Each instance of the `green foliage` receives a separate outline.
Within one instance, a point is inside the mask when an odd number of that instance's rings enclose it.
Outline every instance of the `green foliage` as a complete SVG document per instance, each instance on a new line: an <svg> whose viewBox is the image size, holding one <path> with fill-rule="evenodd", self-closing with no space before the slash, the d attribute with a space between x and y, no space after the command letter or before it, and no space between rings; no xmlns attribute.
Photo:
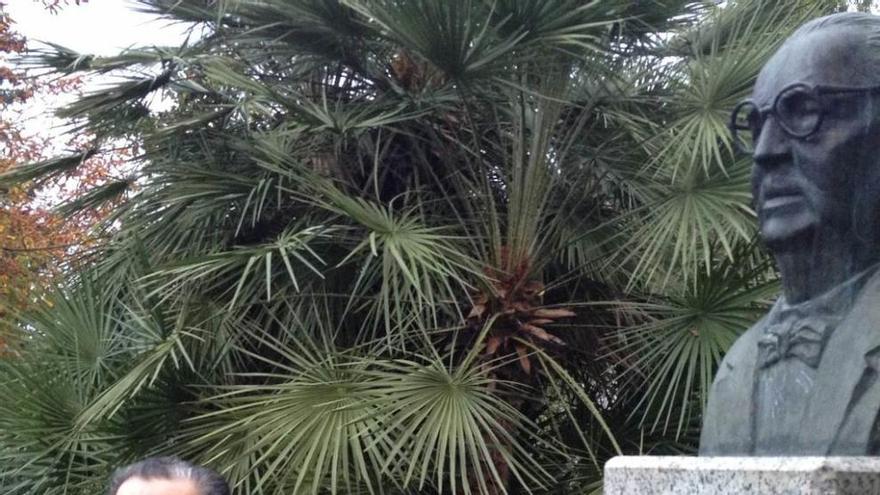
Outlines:
<svg viewBox="0 0 880 495"><path fill-rule="evenodd" d="M840 6L833 0L738 0L723 6L697 1L428 0L140 0L140 7L205 30L181 48L138 49L102 59L55 47L33 54L27 63L62 72L119 73L129 78L107 92L86 96L63 111L111 145L118 135L134 136L144 147L128 178L100 186L64 211L115 201L105 229L113 236L55 296L53 308L19 317L31 336L0 368L0 475L4 494L94 494L114 467L146 455L175 454L215 467L243 494L334 493L580 493L598 486L603 461L619 452L693 452L701 408L715 367L734 338L752 323L776 289L773 270L757 245L748 189L749 164L734 155L725 128L727 111L749 91L759 68L786 34L806 19ZM77 156L26 166L0 177L0 184L62 173L79 164ZM168 111L152 112L146 102L158 94L174 103Z"/></svg>

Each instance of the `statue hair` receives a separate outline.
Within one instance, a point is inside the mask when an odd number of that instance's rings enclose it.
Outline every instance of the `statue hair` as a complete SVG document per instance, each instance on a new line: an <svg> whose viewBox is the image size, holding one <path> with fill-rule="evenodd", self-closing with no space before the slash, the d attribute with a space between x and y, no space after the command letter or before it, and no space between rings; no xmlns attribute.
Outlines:
<svg viewBox="0 0 880 495"><path fill-rule="evenodd" d="M792 37L822 29L836 27L847 27L851 28L856 27L870 31L880 32L880 16L862 12L845 12L825 16L813 19L800 26L794 33Z"/></svg>
<svg viewBox="0 0 880 495"><path fill-rule="evenodd" d="M865 58L866 65L864 74L880 85L880 16L861 12L844 12L820 17L807 22L796 29L783 45L815 32L826 30L841 29L848 33L857 34L864 36L863 45L860 55Z"/></svg>

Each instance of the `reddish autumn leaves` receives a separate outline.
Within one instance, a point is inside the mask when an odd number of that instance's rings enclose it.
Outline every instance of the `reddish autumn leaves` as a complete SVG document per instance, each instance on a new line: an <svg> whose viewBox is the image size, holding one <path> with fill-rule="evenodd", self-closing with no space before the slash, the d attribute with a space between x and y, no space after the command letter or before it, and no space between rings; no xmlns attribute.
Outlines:
<svg viewBox="0 0 880 495"><path fill-rule="evenodd" d="M109 156L95 156L70 173L62 175L47 183L0 186L0 353L15 335L14 325L9 319L14 313L40 303L45 289L92 244L98 241L89 231L106 213L98 210L85 211L70 217L63 217L52 209L55 205L74 198L107 180L126 158L122 153ZM57 138L51 135L52 130L25 123L28 106L35 104L36 97L62 94L78 90L81 81L74 79L56 80L50 82L29 78L15 67L9 59L25 51L25 40L14 31L14 22L4 11L0 2L0 105L0 176L17 166L42 160L58 152L57 147L80 149L90 141L87 136L78 136L67 142L59 143ZM46 8L58 8L63 2L46 2Z"/></svg>

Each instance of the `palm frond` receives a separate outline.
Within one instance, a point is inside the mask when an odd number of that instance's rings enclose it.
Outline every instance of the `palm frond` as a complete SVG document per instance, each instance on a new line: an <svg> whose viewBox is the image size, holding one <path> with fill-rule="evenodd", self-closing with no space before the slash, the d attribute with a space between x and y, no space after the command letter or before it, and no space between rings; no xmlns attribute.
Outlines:
<svg viewBox="0 0 880 495"><path fill-rule="evenodd" d="M506 470L526 486L540 487L549 477L548 473L528 461L528 451L516 435L517 431L529 432L534 426L492 390L500 385L476 364L466 365L450 371L440 360L424 364L408 361L381 363L371 375L378 378L376 392L381 398L386 423L384 431L392 448L382 465L384 471L394 474L406 488L416 481L420 491L433 479L438 491L454 493L490 493L508 484L493 459L500 458Z"/></svg>
<svg viewBox="0 0 880 495"><path fill-rule="evenodd" d="M632 414L641 414L641 420L649 423L650 428L674 429L677 436L688 425L691 419L705 402L714 372L724 354L738 336L757 320L779 289L765 258L754 263L757 244L741 242L734 247L734 258L723 258L716 269L708 273L701 271L694 285L688 286L678 296L650 297L643 301L629 301L613 304L639 322L611 337L611 350L624 369L620 379L642 397ZM643 390L637 385L643 379L645 384Z"/></svg>
<svg viewBox="0 0 880 495"><path fill-rule="evenodd" d="M445 233L442 229L423 225L415 209L404 210L400 213L378 204L342 194L337 188L328 187L323 190L328 197L325 207L349 218L365 229L363 236L339 265L358 258L361 268L353 293L371 292L378 286L377 306L374 311L375 322L390 330L395 322L409 321L408 315L423 313L427 308L436 307L442 302L455 301L458 294L473 286L473 280L485 277L477 265L459 246L463 239ZM429 328L437 328L437 321L425 321Z"/></svg>
<svg viewBox="0 0 880 495"><path fill-rule="evenodd" d="M174 265L161 268L148 277L156 283L153 294L167 298L180 291L191 290L194 283L205 289L218 291L219 297L229 297L229 306L234 307L242 300L253 301L263 294L268 302L273 299L273 287L279 285L278 275L286 275L295 290L301 290L296 273L305 269L319 277L323 277L321 266L327 264L309 244L317 239L325 237L330 233L330 229L320 226L313 226L300 230L288 230L281 233L275 242L265 245L241 248L231 251L211 254L190 260L184 260Z"/></svg>
<svg viewBox="0 0 880 495"><path fill-rule="evenodd" d="M91 149L86 151L35 163L17 166L12 168L8 171L0 174L0 187L7 189L33 180L37 180L43 182L50 180L66 172L71 171L96 154L97 150Z"/></svg>

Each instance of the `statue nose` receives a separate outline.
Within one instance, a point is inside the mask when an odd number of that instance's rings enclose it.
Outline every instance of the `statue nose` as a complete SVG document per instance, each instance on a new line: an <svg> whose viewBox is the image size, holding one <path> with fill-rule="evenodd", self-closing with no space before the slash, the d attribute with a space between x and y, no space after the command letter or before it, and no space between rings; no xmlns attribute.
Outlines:
<svg viewBox="0 0 880 495"><path fill-rule="evenodd" d="M768 116L755 143L754 160L757 165L772 165L779 161L780 158L787 157L790 153L791 138L782 128L778 123L774 115Z"/></svg>

